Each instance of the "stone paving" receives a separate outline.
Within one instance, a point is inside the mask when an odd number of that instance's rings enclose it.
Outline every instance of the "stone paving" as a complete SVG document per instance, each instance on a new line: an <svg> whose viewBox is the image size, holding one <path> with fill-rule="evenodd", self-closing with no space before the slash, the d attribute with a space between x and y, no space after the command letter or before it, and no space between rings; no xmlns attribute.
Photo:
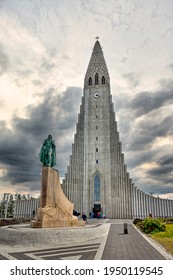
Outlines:
<svg viewBox="0 0 173 280"><path fill-rule="evenodd" d="M103 253L102 259L107 260L141 260L162 260L166 259L163 255L156 250L148 241L144 239L138 231L131 225L128 226L128 234L124 234L122 225L118 224L112 224L109 231L108 237Z"/></svg>
<svg viewBox="0 0 173 280"><path fill-rule="evenodd" d="M173 256L167 253L162 247L157 245L140 233L133 225L131 220L122 220L90 219L84 228L65 228L43 229L32 229L29 224L9 226L0 228L0 260L48 260L60 260L64 259L75 260L92 260L96 259L109 260L158 260L173 259ZM124 234L124 222L128 224L128 234Z"/></svg>

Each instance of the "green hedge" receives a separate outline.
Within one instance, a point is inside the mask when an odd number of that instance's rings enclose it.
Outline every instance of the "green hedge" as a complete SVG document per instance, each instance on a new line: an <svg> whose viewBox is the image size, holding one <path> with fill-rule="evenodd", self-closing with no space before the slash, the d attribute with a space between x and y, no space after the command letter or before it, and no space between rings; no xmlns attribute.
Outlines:
<svg viewBox="0 0 173 280"><path fill-rule="evenodd" d="M159 219L147 218L145 219L141 221L140 220L138 224L137 222L137 225L143 232L148 233L161 232L166 231L166 227L165 224Z"/></svg>

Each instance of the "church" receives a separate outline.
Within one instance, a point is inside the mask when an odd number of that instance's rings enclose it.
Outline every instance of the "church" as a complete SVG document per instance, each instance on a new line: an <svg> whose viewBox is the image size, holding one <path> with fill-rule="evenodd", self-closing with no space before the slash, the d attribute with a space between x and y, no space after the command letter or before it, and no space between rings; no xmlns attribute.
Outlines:
<svg viewBox="0 0 173 280"><path fill-rule="evenodd" d="M74 136L74 142L72 145L72 151L66 173L62 185L63 190L68 199L74 204L74 210L81 213L84 212L87 216L92 212L95 217L99 213L108 218L121 219L128 219L143 218L147 217L151 214L154 218L168 218L173 217L173 200L159 198L145 193L135 186L131 179L124 161L124 154L123 154L116 121L110 86L110 78L100 43L97 37L86 73L84 81L84 89L78 117L78 122L76 126L76 132ZM28 200L20 200L15 202L14 218L32 216L33 210L38 208L40 203L39 199L32 199Z"/></svg>
<svg viewBox="0 0 173 280"><path fill-rule="evenodd" d="M163 199L149 195L140 190L133 184L124 161L124 155L122 152L121 143L119 139L119 133L117 130L117 124L112 99L109 74L100 43L97 36L91 56L84 80L84 87L78 122L76 128L76 132L72 146L72 152L66 174L62 184L64 192L70 201L74 203L74 209L79 213L85 212L87 215L92 212L96 216L98 212L107 217L112 218L126 219L130 218L144 218L151 214L155 217L169 217L173 216L173 200Z"/></svg>

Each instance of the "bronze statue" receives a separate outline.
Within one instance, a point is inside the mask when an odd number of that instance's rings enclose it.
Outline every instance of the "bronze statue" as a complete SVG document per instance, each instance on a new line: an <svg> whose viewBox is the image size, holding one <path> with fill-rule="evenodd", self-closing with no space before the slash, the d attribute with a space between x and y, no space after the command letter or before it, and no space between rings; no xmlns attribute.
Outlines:
<svg viewBox="0 0 173 280"><path fill-rule="evenodd" d="M43 166L50 166L52 167L56 165L56 146L52 136L50 135L48 135L48 138L44 140L39 156L40 160L43 164Z"/></svg>

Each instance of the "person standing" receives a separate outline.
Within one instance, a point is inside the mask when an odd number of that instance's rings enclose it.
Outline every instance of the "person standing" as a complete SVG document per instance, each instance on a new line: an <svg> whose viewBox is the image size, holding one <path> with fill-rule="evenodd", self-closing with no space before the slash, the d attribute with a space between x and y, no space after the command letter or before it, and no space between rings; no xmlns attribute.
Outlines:
<svg viewBox="0 0 173 280"><path fill-rule="evenodd" d="M82 216L83 221L87 223L87 217L85 213L83 211Z"/></svg>

